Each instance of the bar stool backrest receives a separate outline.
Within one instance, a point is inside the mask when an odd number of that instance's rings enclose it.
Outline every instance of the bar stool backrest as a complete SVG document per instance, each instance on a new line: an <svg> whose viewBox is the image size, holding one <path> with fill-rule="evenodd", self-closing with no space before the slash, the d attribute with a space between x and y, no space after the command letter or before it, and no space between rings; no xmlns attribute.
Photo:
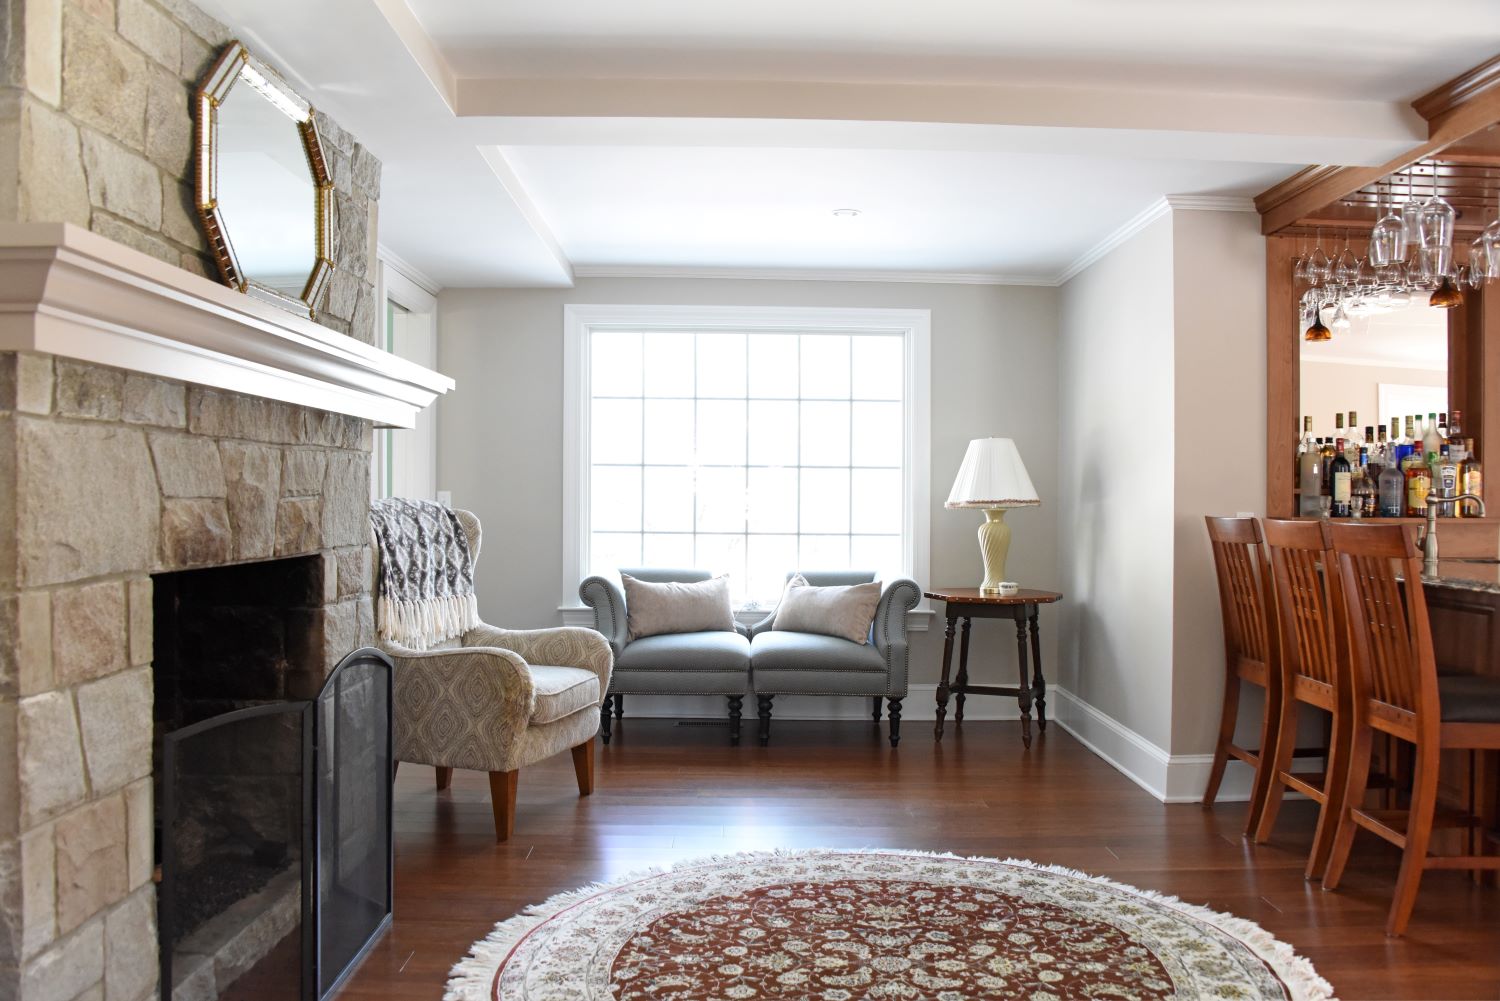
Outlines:
<svg viewBox="0 0 1500 1001"><path fill-rule="evenodd" d="M1340 627L1342 593L1328 525L1320 521L1268 519L1263 528L1269 549L1280 630L1282 665L1289 682L1302 677L1328 689L1335 695L1345 683L1341 667L1346 655L1346 633Z"/></svg>
<svg viewBox="0 0 1500 1001"><path fill-rule="evenodd" d="M1228 666L1233 671L1252 665L1264 670L1272 669L1276 654L1273 639L1270 576L1260 524L1255 518L1208 517L1206 521L1214 559L1219 591Z"/></svg>
<svg viewBox="0 0 1500 1001"><path fill-rule="evenodd" d="M1394 525L1333 524L1330 533L1339 568L1348 624L1355 713L1375 728L1411 740L1436 738L1440 719L1436 669L1421 573L1421 560L1415 542L1416 526Z"/></svg>

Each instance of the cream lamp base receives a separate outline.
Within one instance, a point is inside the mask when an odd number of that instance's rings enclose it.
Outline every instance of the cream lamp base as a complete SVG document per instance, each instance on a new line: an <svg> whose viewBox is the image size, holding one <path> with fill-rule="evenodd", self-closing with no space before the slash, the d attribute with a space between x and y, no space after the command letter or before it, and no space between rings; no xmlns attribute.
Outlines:
<svg viewBox="0 0 1500 1001"><path fill-rule="evenodd" d="M1011 538L1011 530L1004 520L1005 509L1000 508L985 509L986 522L978 528L978 537L984 564L984 579L980 586L980 592L988 594L1000 594L1000 584L1004 579L1005 565Z"/></svg>

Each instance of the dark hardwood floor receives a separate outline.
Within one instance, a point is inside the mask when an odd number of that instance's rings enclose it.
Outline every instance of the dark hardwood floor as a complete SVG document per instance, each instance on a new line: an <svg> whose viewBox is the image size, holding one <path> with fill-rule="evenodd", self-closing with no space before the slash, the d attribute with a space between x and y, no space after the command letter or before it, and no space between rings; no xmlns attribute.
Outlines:
<svg viewBox="0 0 1500 1001"><path fill-rule="evenodd" d="M1301 877L1314 814L1309 802L1287 802L1272 843L1256 847L1240 838L1245 804L1163 806L1054 725L1023 754L1018 723L968 723L934 746L929 726L910 720L894 754L871 723L777 723L770 748L728 746L724 728L625 718L609 748L599 747L595 795L579 799L568 754L522 772L515 838L505 845L494 844L486 776L457 771L450 791L436 793L432 768L403 765L396 786L396 910L394 927L341 994L340 1001L440 998L448 970L494 923L559 891L638 869L716 853L798 847L879 847L947 851L1060 864L1171 894L1254 920L1310 958L1343 999L1384 998L1500 998L1500 889L1475 886L1466 873L1428 872L1407 937L1389 940L1382 931L1399 856L1373 836L1361 837L1340 891L1327 894Z"/></svg>

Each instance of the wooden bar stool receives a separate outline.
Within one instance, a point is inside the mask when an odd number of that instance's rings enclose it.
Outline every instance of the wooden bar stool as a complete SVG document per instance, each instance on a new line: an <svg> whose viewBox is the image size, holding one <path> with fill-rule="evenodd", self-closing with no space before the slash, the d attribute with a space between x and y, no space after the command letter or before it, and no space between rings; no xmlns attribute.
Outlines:
<svg viewBox="0 0 1500 1001"><path fill-rule="evenodd" d="M1351 721L1346 634L1343 624L1342 597L1326 522L1268 519L1263 528L1269 548L1278 624L1281 677L1279 705L1267 707L1268 714L1276 713L1273 762L1268 769L1270 778L1255 841L1264 843L1272 832L1286 789L1297 790L1321 805L1305 873L1308 880L1322 876L1331 849L1347 777ZM1328 712L1331 722L1324 771L1319 775L1292 772L1299 708L1302 703Z"/></svg>
<svg viewBox="0 0 1500 1001"><path fill-rule="evenodd" d="M1500 679L1467 675L1438 677L1421 575L1421 557L1415 544L1416 526L1337 524L1330 527L1349 628L1352 700L1352 732L1347 787L1339 813L1339 824L1322 885L1328 891L1338 887L1357 829L1363 827L1404 850L1386 933L1399 936L1406 929L1424 869L1500 869L1500 855L1434 856L1427 854L1434 826L1473 828L1472 815L1436 810L1440 756L1445 749L1491 750L1500 748ZM1376 731L1415 745L1410 809L1363 810Z"/></svg>
<svg viewBox="0 0 1500 1001"><path fill-rule="evenodd" d="M1254 767L1255 771L1244 833L1253 834L1258 827L1271 772L1263 763L1274 756L1274 707L1280 703L1280 668L1275 633L1271 579L1261 529L1255 518L1209 517L1205 518L1213 552L1220 599L1225 647L1226 677L1220 727L1212 767L1202 801L1205 808L1215 801L1230 756ZM1267 693L1262 721L1260 746L1255 751L1233 744L1239 709L1241 680L1264 686Z"/></svg>

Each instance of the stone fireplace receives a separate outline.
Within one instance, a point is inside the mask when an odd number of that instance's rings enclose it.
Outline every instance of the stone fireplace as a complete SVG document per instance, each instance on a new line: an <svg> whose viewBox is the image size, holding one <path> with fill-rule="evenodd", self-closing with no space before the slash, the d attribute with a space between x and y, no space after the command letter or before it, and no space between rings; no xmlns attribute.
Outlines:
<svg viewBox="0 0 1500 1001"><path fill-rule="evenodd" d="M0 489L0 994L28 1001L141 1001L158 991L153 790L153 719L185 722L219 706L312 696L344 654L375 641L367 542L373 424L405 424L451 381L80 229L57 226L0 227ZM168 603L223 624L237 619L261 645L208 677L183 655L210 642L201 621L185 629L153 613ZM267 633L256 590L282 602ZM173 649L157 651L157 641L174 634ZM164 675L153 685L158 653Z"/></svg>

